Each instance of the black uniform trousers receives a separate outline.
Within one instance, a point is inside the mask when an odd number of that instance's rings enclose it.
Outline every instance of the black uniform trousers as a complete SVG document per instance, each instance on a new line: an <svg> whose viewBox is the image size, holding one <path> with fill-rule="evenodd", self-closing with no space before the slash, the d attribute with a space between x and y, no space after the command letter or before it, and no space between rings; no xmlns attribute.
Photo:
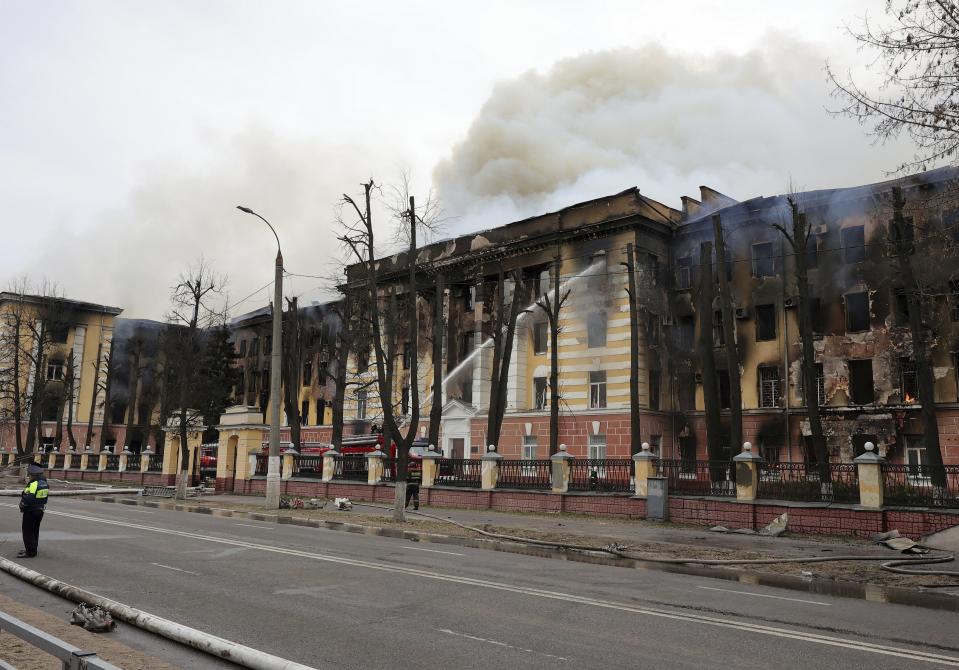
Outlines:
<svg viewBox="0 0 959 670"><path fill-rule="evenodd" d="M418 509L420 500L419 497L420 480L410 481L408 480L407 484L405 506L408 507L412 498L414 501L414 509Z"/></svg>
<svg viewBox="0 0 959 670"><path fill-rule="evenodd" d="M39 531L44 512L43 510L38 510L28 509L22 512L22 532L24 547L27 554L32 556L37 554L39 537Z"/></svg>

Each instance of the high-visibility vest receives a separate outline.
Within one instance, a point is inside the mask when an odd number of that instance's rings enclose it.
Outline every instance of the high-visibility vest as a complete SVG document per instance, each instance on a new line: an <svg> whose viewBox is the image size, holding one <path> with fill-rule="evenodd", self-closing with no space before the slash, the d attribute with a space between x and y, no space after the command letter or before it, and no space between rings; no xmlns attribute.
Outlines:
<svg viewBox="0 0 959 670"><path fill-rule="evenodd" d="M45 479L41 479L29 483L25 488L21 497L21 503L24 508L44 510L46 504L49 492L49 487Z"/></svg>

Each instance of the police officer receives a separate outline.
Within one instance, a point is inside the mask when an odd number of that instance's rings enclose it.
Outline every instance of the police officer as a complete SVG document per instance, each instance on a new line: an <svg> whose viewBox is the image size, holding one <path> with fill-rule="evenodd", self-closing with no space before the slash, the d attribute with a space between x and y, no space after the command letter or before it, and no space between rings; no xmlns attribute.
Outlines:
<svg viewBox="0 0 959 670"><path fill-rule="evenodd" d="M24 545L24 549L17 554L17 558L28 558L35 557L37 553L40 526L48 498L49 488L43 467L31 462L27 471L30 481L22 493L19 507L22 514L22 533Z"/></svg>

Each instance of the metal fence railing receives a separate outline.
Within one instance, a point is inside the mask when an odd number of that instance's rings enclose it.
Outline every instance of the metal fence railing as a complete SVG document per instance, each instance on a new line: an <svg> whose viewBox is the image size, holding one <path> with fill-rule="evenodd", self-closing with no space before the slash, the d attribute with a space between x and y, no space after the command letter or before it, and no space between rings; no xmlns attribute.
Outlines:
<svg viewBox="0 0 959 670"><path fill-rule="evenodd" d="M681 459L664 459L659 462L659 475L668 479L667 485L669 493L675 495L736 497L735 469L730 461L701 461Z"/></svg>
<svg viewBox="0 0 959 670"><path fill-rule="evenodd" d="M858 467L855 463L829 463L830 481L823 481L819 468L816 464L800 462L762 462L759 468L758 498L812 502L832 502L855 503L859 502Z"/></svg>
<svg viewBox="0 0 959 670"><path fill-rule="evenodd" d="M295 454L293 464L293 476L298 477L315 479L322 478L323 470L323 455L308 454L306 455L299 454Z"/></svg>
<svg viewBox="0 0 959 670"><path fill-rule="evenodd" d="M99 454L95 453L89 453L86 468L86 470L94 470L94 471L99 469Z"/></svg>
<svg viewBox="0 0 959 670"><path fill-rule="evenodd" d="M105 470L115 472L119 470L120 454L110 454L106 455L105 464Z"/></svg>
<svg viewBox="0 0 959 670"><path fill-rule="evenodd" d="M266 476L268 472L269 456L267 453L257 453L255 456L255 461L254 476Z"/></svg>
<svg viewBox="0 0 959 670"><path fill-rule="evenodd" d="M91 670L121 670L120 668L98 657L95 653L83 650L6 613L0 611L0 630L19 638L28 644L43 652L51 655L60 661L64 670L69 670L73 668L87 668ZM0 662L0 666L11 667L7 665Z"/></svg>
<svg viewBox="0 0 959 670"><path fill-rule="evenodd" d="M395 482L397 477L397 466L396 459L392 458L382 458L382 463L383 469L382 471L381 482ZM407 468L409 469L412 464L411 459L407 459Z"/></svg>
<svg viewBox="0 0 959 670"><path fill-rule="evenodd" d="M54 469L63 469L65 464L65 458L66 454L61 453L57 453L54 457L54 461L53 466Z"/></svg>
<svg viewBox="0 0 959 670"><path fill-rule="evenodd" d="M959 465L929 466L931 465L882 464L882 473L885 504L892 505L955 508L959 508Z"/></svg>
<svg viewBox="0 0 959 670"><path fill-rule="evenodd" d="M162 469L162 463L163 459L162 454L150 454L149 459L148 468L148 472L160 472Z"/></svg>
<svg viewBox="0 0 959 670"><path fill-rule="evenodd" d="M629 459L573 459L570 463L570 478L568 490L576 491L630 492L633 488L633 461Z"/></svg>
<svg viewBox="0 0 959 670"><path fill-rule="evenodd" d="M480 488L481 484L481 473L482 461L478 459L440 459L437 463L437 472L435 480L435 485Z"/></svg>
<svg viewBox="0 0 959 670"><path fill-rule="evenodd" d="M366 454L360 455L339 455L334 457L334 469L333 478L337 479L353 481L367 481L368 479Z"/></svg>
<svg viewBox="0 0 959 670"><path fill-rule="evenodd" d="M127 460L126 471L140 471L142 461L142 457L140 453L137 453L128 455Z"/></svg>
<svg viewBox="0 0 959 670"><path fill-rule="evenodd" d="M548 490L552 488L551 475L551 460L502 460L499 464L499 471L497 483L497 488Z"/></svg>

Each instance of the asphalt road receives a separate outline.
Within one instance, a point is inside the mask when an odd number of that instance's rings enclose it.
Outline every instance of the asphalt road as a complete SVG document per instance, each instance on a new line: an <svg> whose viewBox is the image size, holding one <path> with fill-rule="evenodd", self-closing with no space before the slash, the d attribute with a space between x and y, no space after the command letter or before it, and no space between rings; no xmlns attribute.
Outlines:
<svg viewBox="0 0 959 670"><path fill-rule="evenodd" d="M40 558L25 562L29 567L94 592L208 632L318 668L554 668L558 667L753 668L848 668L959 667L959 613L798 592L695 576L554 560L486 550L171 511L54 498L41 528ZM141 634L130 644L184 667L223 667L223 663L194 658ZM19 514L8 498L0 507L0 552L10 558L19 547ZM0 574L0 588L21 599L35 590Z"/></svg>

